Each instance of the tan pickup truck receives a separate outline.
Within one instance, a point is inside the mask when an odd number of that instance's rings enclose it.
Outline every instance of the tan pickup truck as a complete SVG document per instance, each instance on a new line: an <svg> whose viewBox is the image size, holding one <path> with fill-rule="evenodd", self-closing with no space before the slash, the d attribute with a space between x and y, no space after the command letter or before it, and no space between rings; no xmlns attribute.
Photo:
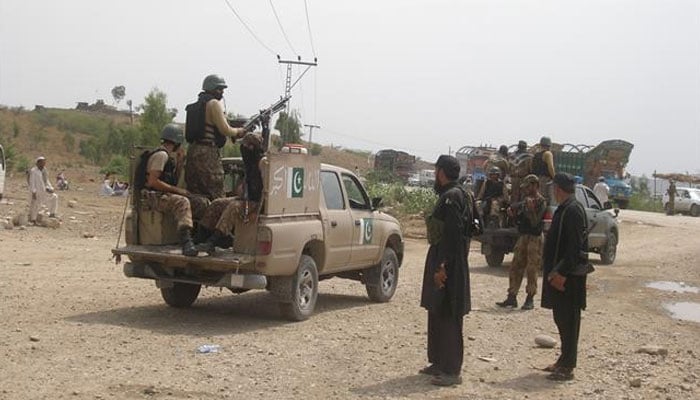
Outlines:
<svg viewBox="0 0 700 400"><path fill-rule="evenodd" d="M381 199L370 199L357 176L345 169L320 163L317 157L304 154L279 153L268 155L263 167L264 197L259 218L236 228L233 247L229 249L218 249L213 257L202 252L196 257L183 256L175 234L175 221L169 216L149 209L134 195L125 223L126 246L112 249L118 260L124 255L130 260L123 265L126 277L153 279L167 304L174 307L189 307L196 299L202 286L229 288L234 294L253 289L265 289L274 294L283 315L290 320L305 320L314 312L320 280L337 277L355 280L364 284L370 299L377 302L388 302L395 292L404 251L404 243L400 226L396 219L378 209ZM228 186L234 186L242 170L242 162L238 159L224 159Z"/></svg>

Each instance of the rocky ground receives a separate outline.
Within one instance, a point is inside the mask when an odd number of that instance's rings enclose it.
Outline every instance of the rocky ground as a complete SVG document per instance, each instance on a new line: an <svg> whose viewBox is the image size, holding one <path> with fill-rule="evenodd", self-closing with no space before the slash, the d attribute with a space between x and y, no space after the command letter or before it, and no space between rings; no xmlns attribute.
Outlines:
<svg viewBox="0 0 700 400"><path fill-rule="evenodd" d="M190 310L176 310L165 306L152 281L125 278L109 252L115 246L125 199L98 197L95 182L59 194L62 225L56 229L33 227L0 230L0 399L116 399L327 398L612 399L697 399L700 395L700 323L675 319L663 308L666 303L691 302L691 313L700 307L700 293L663 291L646 287L650 281L673 281L700 288L700 218L623 211L620 215L621 241L617 260L613 266L596 265L597 271L590 278L589 306L582 323L579 366L575 382L551 383L539 369L556 359L559 349L537 348L533 339L538 335L558 336L549 311L538 308L532 311L500 310L493 304L505 296L508 269L489 269L475 244L470 257L474 311L465 320L465 360L461 387L435 388L416 371L425 365L426 313L417 306L426 241L408 238L399 288L390 304L371 304L361 284L336 279L322 282L316 314L307 322L291 323L281 319L270 295L262 291L236 295L208 288ZM10 217L27 208L22 180L13 179L6 191L10 203L0 204L0 217ZM201 354L196 350L203 345L218 345L219 352ZM645 346L660 347L645 349L654 354L639 352Z"/></svg>

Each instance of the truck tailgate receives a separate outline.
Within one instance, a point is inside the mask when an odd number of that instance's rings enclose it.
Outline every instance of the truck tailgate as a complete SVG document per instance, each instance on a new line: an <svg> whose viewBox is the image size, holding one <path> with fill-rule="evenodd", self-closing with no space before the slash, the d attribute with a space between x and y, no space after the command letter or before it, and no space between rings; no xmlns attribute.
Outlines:
<svg viewBox="0 0 700 400"><path fill-rule="evenodd" d="M154 262L169 267L177 267L200 268L204 270L219 271L225 272L235 270L240 268L253 269L255 261L255 256L250 254L236 253L233 250L217 248L215 256L210 256L206 253L200 252L198 256L194 257L183 256L181 246L173 245L128 245L124 247L113 249L112 253L118 257L124 255L128 256L133 262Z"/></svg>

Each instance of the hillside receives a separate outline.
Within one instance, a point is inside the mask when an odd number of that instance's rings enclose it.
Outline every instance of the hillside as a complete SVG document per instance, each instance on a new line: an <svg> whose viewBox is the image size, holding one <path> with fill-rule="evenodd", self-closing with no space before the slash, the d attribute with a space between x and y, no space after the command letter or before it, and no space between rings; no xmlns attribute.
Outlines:
<svg viewBox="0 0 700 400"><path fill-rule="evenodd" d="M35 158L40 155L47 156L47 166L53 175L65 169L67 175L75 182L84 182L96 179L99 174L99 170L107 165L109 157L101 162L96 163L81 154L81 146L100 138L109 142L111 138L103 139L110 135L125 135L121 140L128 141L125 133L136 128L130 124L128 115L96 112L91 111L45 108L29 111L19 108L11 108L0 106L0 142L5 148L11 169L7 175L22 173L33 164ZM320 154L321 162L334 164L353 171L357 168L361 175L373 168L373 154L369 151L323 146ZM432 168L431 164L419 160L416 164L417 169Z"/></svg>
<svg viewBox="0 0 700 400"><path fill-rule="evenodd" d="M32 165L35 158L41 154L48 158L48 168L52 171L66 170L73 179L93 178L104 165L98 165L80 154L81 143L117 127L129 127L129 117L121 115L112 115L96 112L60 109L44 109L29 111L18 108L9 108L0 106L0 142L9 154L12 171L8 171L9 174L21 172L27 167ZM361 173L371 168L371 155L369 151L350 150L333 147L323 147L320 157L322 162L335 164L351 170L357 166Z"/></svg>

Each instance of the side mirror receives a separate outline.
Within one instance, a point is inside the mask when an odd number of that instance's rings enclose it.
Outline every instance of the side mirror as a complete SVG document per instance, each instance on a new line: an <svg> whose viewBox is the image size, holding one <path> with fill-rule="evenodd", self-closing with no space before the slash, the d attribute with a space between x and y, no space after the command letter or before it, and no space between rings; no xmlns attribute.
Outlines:
<svg viewBox="0 0 700 400"><path fill-rule="evenodd" d="M376 198L372 198L371 201L372 209L375 210L379 208L382 204L382 198L380 197L374 197Z"/></svg>
<svg viewBox="0 0 700 400"><path fill-rule="evenodd" d="M614 217L617 218L620 212L620 209L619 208L615 208L614 211Z"/></svg>

